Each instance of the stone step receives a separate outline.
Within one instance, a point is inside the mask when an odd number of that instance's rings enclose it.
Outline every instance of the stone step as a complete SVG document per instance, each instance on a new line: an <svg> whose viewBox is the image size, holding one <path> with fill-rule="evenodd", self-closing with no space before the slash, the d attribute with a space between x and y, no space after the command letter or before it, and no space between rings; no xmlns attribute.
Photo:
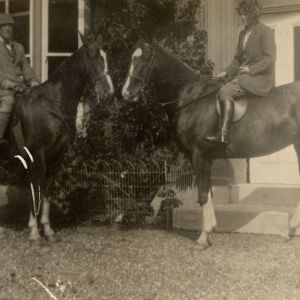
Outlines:
<svg viewBox="0 0 300 300"><path fill-rule="evenodd" d="M273 205L258 205L241 203L239 204L215 204L216 217L218 222L217 231L222 232L237 232L261 234L273 234L282 236L286 238L289 232L288 225L289 220L296 207L291 206ZM173 209L173 227L176 228L192 230L201 230L202 222L202 212L200 206L196 206L192 207L181 207ZM295 231L295 235L300 235L300 227Z"/></svg>
<svg viewBox="0 0 300 300"><path fill-rule="evenodd" d="M217 204L234 203L239 203L265 205L296 206L300 198L300 185L272 184L240 184L229 186L213 186L213 202ZM184 204L188 206L197 204L197 199L198 195L196 187L177 191L176 187L171 187L176 192L177 196L181 199Z"/></svg>
<svg viewBox="0 0 300 300"><path fill-rule="evenodd" d="M231 186L230 203L238 203L263 205L293 206L297 206L297 205L300 200L300 185L274 184L240 184Z"/></svg>

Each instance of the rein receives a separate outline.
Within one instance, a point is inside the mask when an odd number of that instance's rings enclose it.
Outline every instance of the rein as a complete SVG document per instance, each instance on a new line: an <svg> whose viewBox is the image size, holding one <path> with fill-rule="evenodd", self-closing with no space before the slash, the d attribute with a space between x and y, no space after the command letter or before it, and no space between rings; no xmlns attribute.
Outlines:
<svg viewBox="0 0 300 300"><path fill-rule="evenodd" d="M146 83L148 78L149 78L154 65L154 60L156 56L156 52L154 48L152 46L148 45L152 50L152 55L150 61L148 65L148 68L146 72L146 76L144 77L141 76L136 74L129 74L129 77L133 78L141 82L141 86L137 93L140 93L142 89L146 87ZM189 106L190 105L199 101L215 92L216 89L205 94L205 93L195 100L189 102L180 106L175 109L175 113ZM164 108L167 106L178 102L178 100L171 100L173 101L163 102L159 102L160 105ZM217 77L211 77L208 79L213 79L221 82L221 79Z"/></svg>
<svg viewBox="0 0 300 300"><path fill-rule="evenodd" d="M190 105L195 103L199 101L208 96L209 96L217 90L218 89L213 90L209 91L211 92L205 93L198 98L194 100L182 105L178 107L176 107L175 112L177 112L189 106ZM177 100L172 100L174 101L164 102L159 102L160 105L164 108L169 105L172 104L176 103L179 101Z"/></svg>

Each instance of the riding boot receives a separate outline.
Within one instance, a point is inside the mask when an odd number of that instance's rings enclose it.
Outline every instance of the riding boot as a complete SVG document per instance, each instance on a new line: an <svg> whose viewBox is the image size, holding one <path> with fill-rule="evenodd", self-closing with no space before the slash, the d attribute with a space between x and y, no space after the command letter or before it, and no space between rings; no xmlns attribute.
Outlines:
<svg viewBox="0 0 300 300"><path fill-rule="evenodd" d="M218 145L222 145L227 146L230 142L230 126L232 121L234 110L234 104L233 100L225 99L227 100L220 101L220 114L221 116L220 121L220 125L218 133L216 136L205 137L205 140L211 143Z"/></svg>
<svg viewBox="0 0 300 300"><path fill-rule="evenodd" d="M10 118L10 113L2 112L0 112L0 145L8 142L4 138L4 134L8 125Z"/></svg>

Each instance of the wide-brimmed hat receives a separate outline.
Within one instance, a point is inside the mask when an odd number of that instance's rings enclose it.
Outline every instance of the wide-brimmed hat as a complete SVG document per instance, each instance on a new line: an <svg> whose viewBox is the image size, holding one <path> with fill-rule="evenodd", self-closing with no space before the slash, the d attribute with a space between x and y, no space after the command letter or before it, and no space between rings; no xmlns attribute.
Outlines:
<svg viewBox="0 0 300 300"><path fill-rule="evenodd" d="M0 13L0 26L5 25L3 24L8 24L15 25L14 19L13 18L10 14Z"/></svg>

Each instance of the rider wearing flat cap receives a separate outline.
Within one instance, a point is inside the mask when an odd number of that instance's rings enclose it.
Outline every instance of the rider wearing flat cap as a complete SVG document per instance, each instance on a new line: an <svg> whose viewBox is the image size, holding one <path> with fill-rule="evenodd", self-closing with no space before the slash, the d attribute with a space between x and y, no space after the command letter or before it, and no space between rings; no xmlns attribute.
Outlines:
<svg viewBox="0 0 300 300"><path fill-rule="evenodd" d="M236 53L234 58L230 65L226 68L226 71L218 74L218 78L227 77L230 81L221 88L218 95L218 99L220 106L220 127L217 136L206 137L205 140L217 145L226 145L230 143L230 137L229 133L234 111L234 100L246 95L255 95L263 97L267 96L274 86L274 69L276 57L276 48L274 34L270 28L259 21L262 9L259 3L255 0L241 0L237 9L244 25L244 29L240 33Z"/></svg>
<svg viewBox="0 0 300 300"><path fill-rule="evenodd" d="M39 84L39 80L38 80L25 55L24 47L20 43L13 41L13 32L15 23L11 15L7 14L0 14L0 144L4 142L3 136L9 121L11 113L13 109L14 101L14 94L17 92L23 92L26 86L34 86Z"/></svg>

